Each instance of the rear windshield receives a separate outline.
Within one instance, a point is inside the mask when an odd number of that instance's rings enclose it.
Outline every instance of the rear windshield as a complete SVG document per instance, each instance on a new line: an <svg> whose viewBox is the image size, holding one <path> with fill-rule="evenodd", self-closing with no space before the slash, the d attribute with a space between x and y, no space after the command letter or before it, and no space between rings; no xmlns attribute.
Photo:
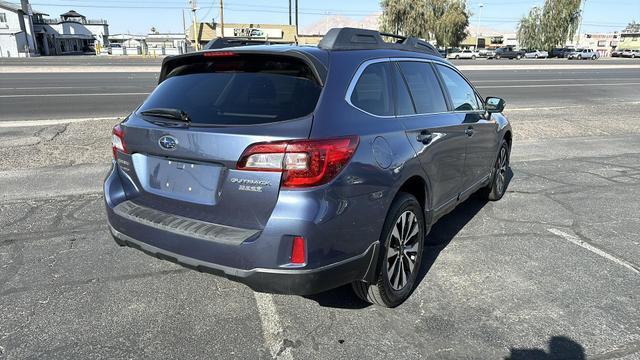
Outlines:
<svg viewBox="0 0 640 360"><path fill-rule="evenodd" d="M305 116L313 112L322 88L307 65L300 60L290 57L255 54L236 54L230 56L202 57L172 70L167 77L152 93L139 109L138 114L146 110L158 108L169 108L182 110L188 115L193 125L250 125L282 121Z"/></svg>

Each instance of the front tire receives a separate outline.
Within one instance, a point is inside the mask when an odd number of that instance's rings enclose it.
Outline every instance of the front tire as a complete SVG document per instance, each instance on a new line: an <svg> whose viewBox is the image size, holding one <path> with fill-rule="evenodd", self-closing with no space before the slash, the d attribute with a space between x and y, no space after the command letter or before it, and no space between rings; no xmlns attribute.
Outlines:
<svg viewBox="0 0 640 360"><path fill-rule="evenodd" d="M457 55L455 56L455 60L459 60L460 57Z"/></svg>
<svg viewBox="0 0 640 360"><path fill-rule="evenodd" d="M503 139L500 144L500 148L492 173L491 182L483 191L484 196L487 200L496 201L501 199L506 191L507 185L507 178L509 167L510 151L509 144Z"/></svg>
<svg viewBox="0 0 640 360"><path fill-rule="evenodd" d="M412 195L407 193L399 193L393 202L386 218L380 240L381 243L377 279L375 283L366 283L360 280L351 284L356 295L364 301L381 306L390 308L398 306L408 298L413 290L420 267L424 245L425 229L423 210L416 198Z"/></svg>

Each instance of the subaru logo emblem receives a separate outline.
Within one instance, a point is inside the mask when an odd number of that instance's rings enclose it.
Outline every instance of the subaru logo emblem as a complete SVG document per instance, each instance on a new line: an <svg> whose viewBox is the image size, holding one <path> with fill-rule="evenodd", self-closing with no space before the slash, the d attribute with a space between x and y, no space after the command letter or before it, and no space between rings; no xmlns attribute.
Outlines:
<svg viewBox="0 0 640 360"><path fill-rule="evenodd" d="M167 135L165 135L160 138L158 142L160 147L166 150L173 150L177 147L178 141L174 137Z"/></svg>

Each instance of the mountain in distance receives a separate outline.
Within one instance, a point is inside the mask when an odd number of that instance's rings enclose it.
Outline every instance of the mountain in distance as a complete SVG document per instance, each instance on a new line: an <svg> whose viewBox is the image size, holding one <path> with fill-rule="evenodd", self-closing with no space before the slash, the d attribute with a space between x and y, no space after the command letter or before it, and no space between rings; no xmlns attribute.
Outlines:
<svg viewBox="0 0 640 360"><path fill-rule="evenodd" d="M360 18L353 18L341 15L330 15L322 17L321 19L310 24L302 29L301 33L307 35L325 35L329 29L339 27L348 27L378 30L378 22L379 14L373 14Z"/></svg>

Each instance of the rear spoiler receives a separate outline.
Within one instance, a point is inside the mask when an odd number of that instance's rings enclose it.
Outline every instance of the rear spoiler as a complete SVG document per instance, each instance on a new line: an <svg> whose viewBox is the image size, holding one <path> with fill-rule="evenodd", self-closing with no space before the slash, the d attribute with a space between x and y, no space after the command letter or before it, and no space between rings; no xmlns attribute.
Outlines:
<svg viewBox="0 0 640 360"><path fill-rule="evenodd" d="M311 55L304 52L293 49L284 51L244 49L230 48L226 49L207 51L203 51L167 57L163 60L158 82L158 84L162 83L173 70L180 66L194 62L201 61L206 58L210 60L214 57L207 54L214 53L236 53L240 55L257 54L290 57L298 59L302 61L309 66L316 78L319 84L323 87L326 80L327 74L327 68L320 60Z"/></svg>

